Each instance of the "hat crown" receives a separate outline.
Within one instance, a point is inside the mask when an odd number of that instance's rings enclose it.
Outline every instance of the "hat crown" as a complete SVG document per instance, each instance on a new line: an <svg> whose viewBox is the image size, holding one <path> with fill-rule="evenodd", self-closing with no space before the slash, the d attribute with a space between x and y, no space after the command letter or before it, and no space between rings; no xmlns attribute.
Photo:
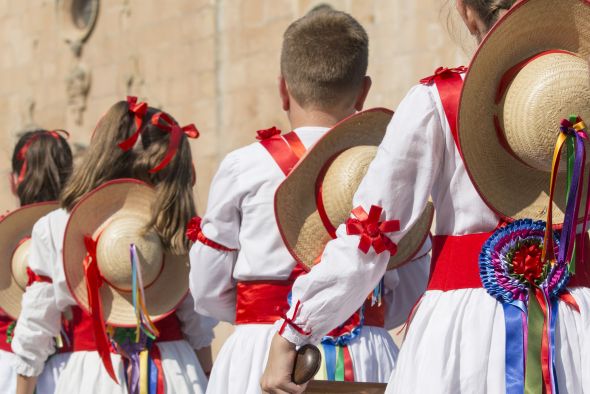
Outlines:
<svg viewBox="0 0 590 394"><path fill-rule="evenodd" d="M326 214L332 224L336 227L347 220L353 207L353 196L366 173L370 164L376 155L377 150L377 146L360 145L348 149L338 154L334 160L330 163L322 182L322 198Z"/></svg>
<svg viewBox="0 0 590 394"><path fill-rule="evenodd" d="M27 270L30 247L30 242L31 242L30 238L19 244L15 249L12 256L11 265L12 275L17 285L25 292L28 280Z"/></svg>
<svg viewBox="0 0 590 394"><path fill-rule="evenodd" d="M100 235L97 247L97 261L102 277L110 284L119 290L132 291L132 267L130 258L131 254L130 248L132 244L136 246L138 263L140 266L143 285L147 288L155 281L161 272L164 256L162 244L158 234L152 229L146 230L146 224L145 220L134 215L122 215L112 219Z"/></svg>
<svg viewBox="0 0 590 394"><path fill-rule="evenodd" d="M584 119L590 119L590 73L587 61L574 54L566 53L548 53L533 60L521 69L511 83L507 90L502 110L500 112L502 128L506 142L516 157L530 167L549 173L551 171L554 147L559 133L559 121L571 114L579 115ZM565 171L566 165L561 165L559 171ZM564 154L562 160L566 160Z"/></svg>

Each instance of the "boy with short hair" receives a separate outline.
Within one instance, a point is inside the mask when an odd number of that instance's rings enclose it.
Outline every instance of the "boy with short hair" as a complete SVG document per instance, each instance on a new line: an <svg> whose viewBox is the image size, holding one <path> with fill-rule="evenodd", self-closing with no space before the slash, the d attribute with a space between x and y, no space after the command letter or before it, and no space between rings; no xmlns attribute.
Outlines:
<svg viewBox="0 0 590 394"><path fill-rule="evenodd" d="M236 330L223 345L211 373L208 393L260 393L259 381L265 366L271 339L276 330L273 325L288 309L288 295L294 279L303 272L284 245L275 220L273 204L276 189L304 153L336 123L362 109L371 85L371 78L366 75L368 60L368 37L362 26L351 16L327 6L319 6L289 26L284 34L279 89L283 109L287 114L293 131L284 135L274 128L258 131L259 141L228 154L222 162L211 186L207 212L195 234L196 242L191 251L190 287L199 313L236 324ZM357 341L349 345L355 381L388 381L398 351L390 336L383 328L365 327Z"/></svg>

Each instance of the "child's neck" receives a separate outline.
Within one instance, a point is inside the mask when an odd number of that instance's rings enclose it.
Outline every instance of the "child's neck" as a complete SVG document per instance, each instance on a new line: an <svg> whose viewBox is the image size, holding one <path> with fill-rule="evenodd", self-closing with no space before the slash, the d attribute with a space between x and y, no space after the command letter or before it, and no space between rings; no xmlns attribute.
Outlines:
<svg viewBox="0 0 590 394"><path fill-rule="evenodd" d="M338 111L328 112L316 110L300 111L290 111L289 116L290 123L293 130L301 127L310 126L331 128L332 127L343 119L355 113L355 109L351 109L344 111Z"/></svg>

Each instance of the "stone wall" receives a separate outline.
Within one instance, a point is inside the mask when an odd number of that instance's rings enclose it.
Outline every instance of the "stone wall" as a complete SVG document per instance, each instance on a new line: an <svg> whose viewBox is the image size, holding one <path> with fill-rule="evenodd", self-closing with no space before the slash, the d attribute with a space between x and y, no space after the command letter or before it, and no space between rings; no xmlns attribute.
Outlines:
<svg viewBox="0 0 590 394"><path fill-rule="evenodd" d="M308 0L99 0L97 23L85 39L88 14L82 12L71 18L71 7L93 2L70 0L0 0L0 136L3 142L0 148L0 210L13 209L16 203L10 193L7 181L12 150L18 132L34 123L49 128L65 128L72 133L71 142L79 147L88 143L96 122L112 103L128 94L136 95L170 112L183 124L194 122L201 131L201 139L192 142L198 176L196 195L200 212L204 211L209 182L221 158L229 151L252 141L256 130L274 125L288 130L287 120L281 110L276 86L282 33L291 21L302 15L320 1ZM366 28L370 37L370 73L374 81L367 105L395 108L410 86L440 65L457 65L465 62L465 51L451 40L447 27L448 8L440 0L335 0L326 2L355 16Z"/></svg>

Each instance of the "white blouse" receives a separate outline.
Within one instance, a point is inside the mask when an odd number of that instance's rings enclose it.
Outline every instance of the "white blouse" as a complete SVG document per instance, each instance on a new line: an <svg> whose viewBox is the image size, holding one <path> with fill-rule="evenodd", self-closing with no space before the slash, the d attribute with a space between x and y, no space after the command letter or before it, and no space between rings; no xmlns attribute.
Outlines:
<svg viewBox="0 0 590 394"><path fill-rule="evenodd" d="M399 241L419 216L431 195L436 209L435 233L442 235L460 235L494 230L500 219L483 201L471 183L455 144L435 86L418 85L411 90L400 104L387 129L386 134L371 165L354 198L354 206L363 206L367 213L371 205L379 205L385 210L381 220L400 220L401 232L386 234L395 242ZM383 275L389 258L388 252L377 255L372 248L366 255L358 249L359 236L346 234L346 227L342 224L337 231L337 238L328 243L320 263L307 275L298 279L293 288L292 300L302 302L296 317L293 308L286 315L305 331L312 331L310 336L301 335L289 325L282 335L296 345L316 342L332 328L344 321L362 304L365 295L373 289Z"/></svg>
<svg viewBox="0 0 590 394"><path fill-rule="evenodd" d="M285 176L266 149L258 142L229 153L222 162L211 184L207 211L203 217L202 230L206 238L236 251L221 251L197 242L192 248L190 254L191 267L190 280L191 292L195 300L195 308L198 313L234 323L236 307L236 281L283 280L288 278L296 263L283 243L274 214L274 194ZM430 250L429 239L417 255L417 261L398 271L391 271L385 276L386 326L391 329L404 321L419 295L425 290L430 266L428 256L424 257ZM328 128L316 127L302 127L295 130L307 150L327 132ZM362 302L348 314L347 318L361 306ZM364 293L365 298L372 288Z"/></svg>
<svg viewBox="0 0 590 394"><path fill-rule="evenodd" d="M67 286L63 268L62 249L65 229L69 215L64 209L58 209L41 218L35 225L32 232L32 239L29 260L29 268L38 275L49 276L53 283L37 282L26 288L22 302L22 310L15 329L12 348L19 360L16 366L16 373L26 376L37 376L42 372L46 359L56 351L54 339L60 334L62 313L72 306L77 305ZM212 319L195 314L192 307L193 300L187 297L176 312L181 322L181 328L185 338L195 350L210 345L213 338L213 326L217 323Z"/></svg>

